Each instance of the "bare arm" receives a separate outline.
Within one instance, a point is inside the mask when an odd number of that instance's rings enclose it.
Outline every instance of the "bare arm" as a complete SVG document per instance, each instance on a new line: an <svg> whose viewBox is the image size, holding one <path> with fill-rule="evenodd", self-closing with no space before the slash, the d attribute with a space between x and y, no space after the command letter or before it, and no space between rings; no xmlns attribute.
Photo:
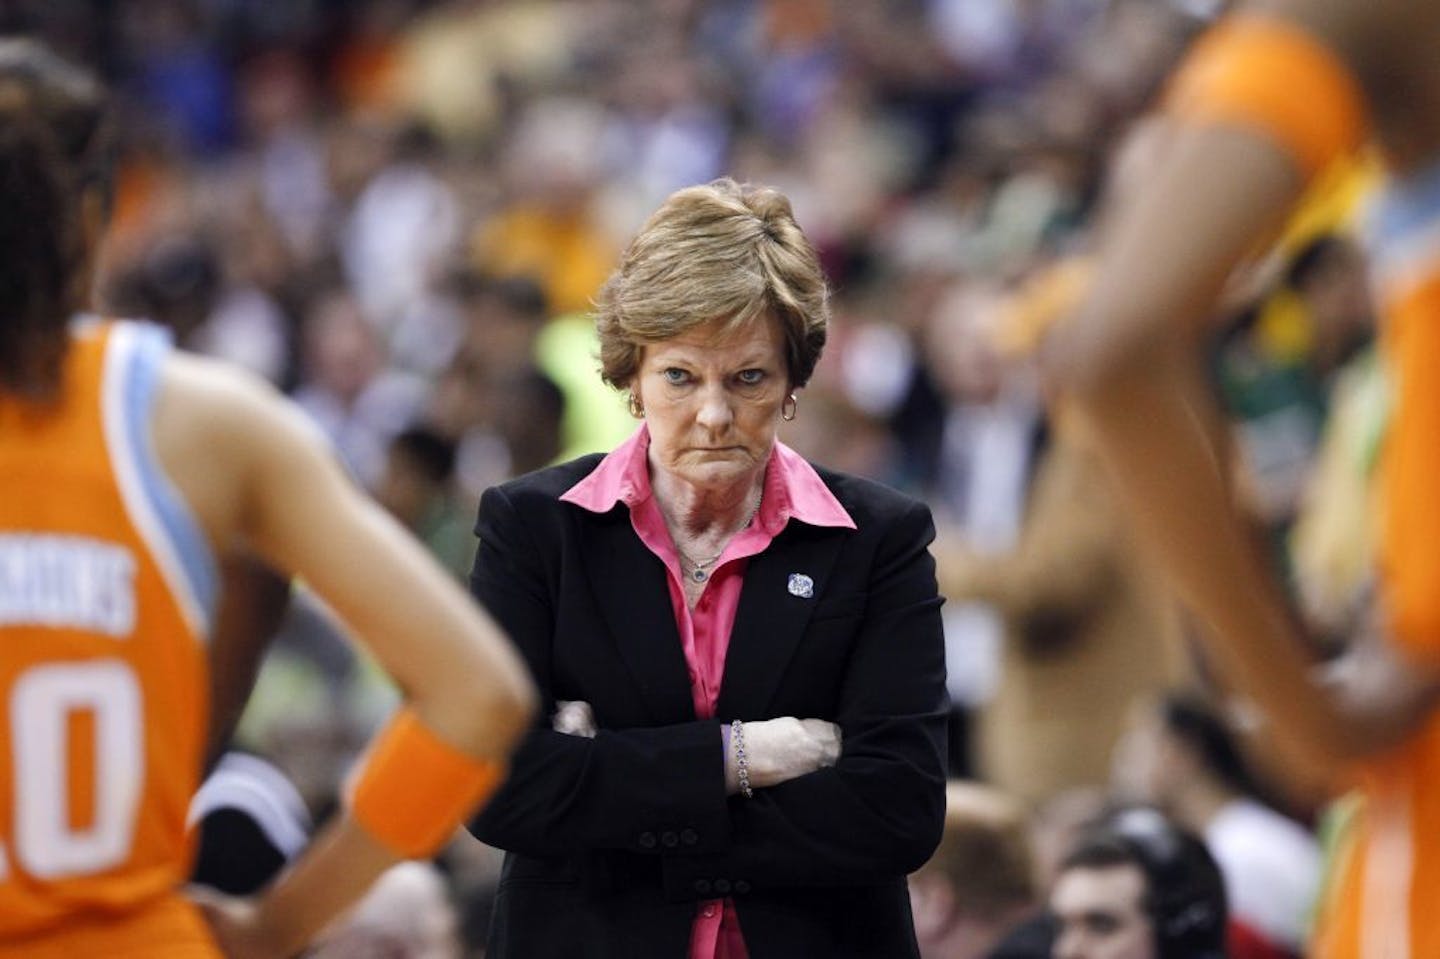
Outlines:
<svg viewBox="0 0 1440 959"><path fill-rule="evenodd" d="M207 749L207 767L217 761L225 751L253 688L263 654L289 607L290 581L246 553L221 557L222 589L211 642L211 721Z"/></svg>
<svg viewBox="0 0 1440 959"><path fill-rule="evenodd" d="M1194 336L1228 273L1255 241L1272 229L1297 198L1301 183L1287 156L1257 136L1231 129L1209 128L1183 131L1119 212L1104 243L1094 288L1071 323L1047 346L1049 371L1079 401L1139 530L1181 592L1209 627L1204 636L1221 671L1272 718L1276 745L1310 774L1337 771L1341 764L1384 748L1410 730L1400 718L1416 714L1406 696L1346 697L1311 680L1311 663L1279 583L1264 564L1234 503L1219 441L1219 413L1202 377ZM1415 696L1436 685L1432 675L1421 677Z"/></svg>
<svg viewBox="0 0 1440 959"><path fill-rule="evenodd" d="M263 385L247 377L196 358L176 356L167 365L155 430L161 455L216 542L244 541L276 568L301 576L334 608L399 685L410 704L436 736L472 756L503 761L533 712L533 691L505 637L490 619L408 535L352 484L302 415ZM228 947L243 955L287 954L298 950L342 908L354 902L396 856L369 837L346 815L322 835L296 866L260 901L258 911L227 910L217 927Z"/></svg>
<svg viewBox="0 0 1440 959"><path fill-rule="evenodd" d="M501 757L529 717L531 692L522 667L498 627L403 529L350 480L321 437L301 413L263 383L198 358L177 356L168 365L156 430L164 458L167 430L190 431L175 441L208 451L204 477L192 478L189 494L217 542L247 545L276 569L302 577L342 617L434 730L457 747L476 755Z"/></svg>

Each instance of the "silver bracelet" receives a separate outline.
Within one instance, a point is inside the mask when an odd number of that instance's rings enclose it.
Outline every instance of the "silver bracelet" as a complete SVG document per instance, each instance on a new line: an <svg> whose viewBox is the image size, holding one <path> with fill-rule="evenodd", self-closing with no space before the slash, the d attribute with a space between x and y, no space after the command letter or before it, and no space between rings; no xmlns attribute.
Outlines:
<svg viewBox="0 0 1440 959"><path fill-rule="evenodd" d="M748 765L745 748L742 722L737 719L732 721L731 728L731 738L735 752L737 773L740 789L745 798L752 799L754 794L750 783Z"/></svg>

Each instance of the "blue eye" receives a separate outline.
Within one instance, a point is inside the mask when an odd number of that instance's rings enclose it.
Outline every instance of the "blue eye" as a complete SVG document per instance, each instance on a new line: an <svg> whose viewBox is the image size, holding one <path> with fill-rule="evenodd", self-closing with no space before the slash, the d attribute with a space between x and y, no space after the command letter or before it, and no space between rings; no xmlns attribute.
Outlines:
<svg viewBox="0 0 1440 959"><path fill-rule="evenodd" d="M688 375L685 371L678 368L671 367L662 371L662 375L668 384L675 385L682 385L687 381Z"/></svg>
<svg viewBox="0 0 1440 959"><path fill-rule="evenodd" d="M749 386L758 385L765 377L765 372L760 369L753 368L740 371L737 375L737 379L743 384Z"/></svg>

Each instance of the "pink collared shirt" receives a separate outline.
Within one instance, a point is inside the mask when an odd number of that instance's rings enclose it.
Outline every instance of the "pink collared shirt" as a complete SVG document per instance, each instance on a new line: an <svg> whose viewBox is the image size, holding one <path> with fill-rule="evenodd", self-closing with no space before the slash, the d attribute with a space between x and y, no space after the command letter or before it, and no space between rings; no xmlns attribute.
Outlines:
<svg viewBox="0 0 1440 959"><path fill-rule="evenodd" d="M561 499L600 514L622 501L630 510L632 525L641 541L666 565L668 589L689 672L692 697L697 718L713 718L748 559L763 551L792 518L812 525L856 529L856 523L808 463L786 445L777 441L767 467L761 504L754 521L730 539L693 610L686 603L678 553L652 494L647 458L650 436L644 423L633 435L603 459L596 469L562 495ZM698 902L688 959L747 959L748 955L732 899Z"/></svg>

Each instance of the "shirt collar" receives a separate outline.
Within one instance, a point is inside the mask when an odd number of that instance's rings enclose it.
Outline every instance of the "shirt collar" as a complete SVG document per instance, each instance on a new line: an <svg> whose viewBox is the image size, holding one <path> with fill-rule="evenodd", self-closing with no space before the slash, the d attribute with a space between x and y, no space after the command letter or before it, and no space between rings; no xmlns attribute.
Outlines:
<svg viewBox="0 0 1440 959"><path fill-rule="evenodd" d="M813 526L856 528L855 522L810 464L786 445L777 441L767 467L764 493L757 522L773 535L783 528L791 517ZM642 423L628 439L604 457L594 470L565 492L560 499L596 513L606 513L621 502L632 509L651 495L647 458L650 437L647 424Z"/></svg>
<svg viewBox="0 0 1440 959"><path fill-rule="evenodd" d="M649 443L648 425L642 423L632 435L603 458L595 469L561 495L560 499L596 513L606 513L621 501L631 508L651 495L646 459Z"/></svg>

